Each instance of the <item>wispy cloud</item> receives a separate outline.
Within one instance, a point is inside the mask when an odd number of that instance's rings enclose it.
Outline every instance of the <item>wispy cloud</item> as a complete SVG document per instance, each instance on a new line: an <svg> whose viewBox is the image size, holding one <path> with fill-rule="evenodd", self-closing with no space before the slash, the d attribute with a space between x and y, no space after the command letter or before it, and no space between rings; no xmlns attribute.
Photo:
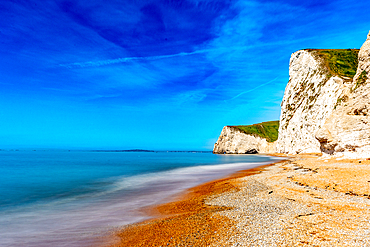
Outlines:
<svg viewBox="0 0 370 247"><path fill-rule="evenodd" d="M192 103L198 103L203 100L207 97L207 92L208 90L204 89L206 90L202 90L188 91L177 95L175 99L177 104L180 105Z"/></svg>
<svg viewBox="0 0 370 247"><path fill-rule="evenodd" d="M238 50L242 50L250 48L252 48L252 46L236 46L232 47L221 47L210 49L204 49L198 50L191 52L183 52L175 54L163 55L156 56L134 57L125 57L113 59L100 60L96 61L79 62L63 64L59 64L59 66L69 68L69 69L76 68L97 67L110 65L130 62L133 61L151 61L170 58L188 56L205 53L217 50L218 51L223 51Z"/></svg>
<svg viewBox="0 0 370 247"><path fill-rule="evenodd" d="M131 62L132 61L141 61L156 60L175 57L187 56L202 53L207 52L207 50L199 50L197 51L185 53L185 52L175 54L165 55L154 56L138 57L125 57L113 59L101 60L97 61L79 62L64 64L59 64L59 66L69 68L80 68L93 67L97 67L115 64Z"/></svg>
<svg viewBox="0 0 370 247"><path fill-rule="evenodd" d="M212 52L216 52L219 54L224 52L237 51L241 51L261 47L276 46L297 43L316 38L314 37L310 37L308 38L289 40L274 42L258 43L250 45L238 46L217 47L217 48L202 49L191 52L183 52L174 54L153 56L137 57L124 57L113 59L109 59L93 61L82 62L78 62L59 64L60 67L64 67L70 69L79 68L98 67L111 65L131 62L134 61L153 61L163 59L188 56L205 53Z"/></svg>
<svg viewBox="0 0 370 247"><path fill-rule="evenodd" d="M246 91L240 93L232 98L228 100L225 100L225 102L233 100L243 95L251 92L256 90L257 89L272 83L278 79L278 77L276 77L276 78L258 86Z"/></svg>

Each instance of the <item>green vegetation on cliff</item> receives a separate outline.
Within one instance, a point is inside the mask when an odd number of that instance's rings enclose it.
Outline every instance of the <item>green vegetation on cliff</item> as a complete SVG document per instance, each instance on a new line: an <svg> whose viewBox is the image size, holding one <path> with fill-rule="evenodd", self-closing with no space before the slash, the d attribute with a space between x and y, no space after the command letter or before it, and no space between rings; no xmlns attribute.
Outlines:
<svg viewBox="0 0 370 247"><path fill-rule="evenodd" d="M356 84L352 91L355 91L357 88L365 83L367 79L367 73L364 69L364 71L362 71L360 75L357 79Z"/></svg>
<svg viewBox="0 0 370 247"><path fill-rule="evenodd" d="M329 73L340 76L345 77L353 78L356 73L357 68L358 64L358 57L359 49L306 49L309 51L314 51L316 55L317 55L323 59L327 68L329 69Z"/></svg>
<svg viewBox="0 0 370 247"><path fill-rule="evenodd" d="M273 142L276 141L278 137L279 121L267 121L269 122L264 122L256 124L250 125L232 126L236 128L237 128L243 132L250 135L258 136L264 138L269 142Z"/></svg>

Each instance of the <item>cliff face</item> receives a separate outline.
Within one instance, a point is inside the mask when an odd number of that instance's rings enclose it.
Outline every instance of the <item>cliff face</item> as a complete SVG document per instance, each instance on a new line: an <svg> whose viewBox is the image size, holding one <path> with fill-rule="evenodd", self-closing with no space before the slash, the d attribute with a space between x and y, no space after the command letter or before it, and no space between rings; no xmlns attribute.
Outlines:
<svg viewBox="0 0 370 247"><path fill-rule="evenodd" d="M370 67L370 31L366 41L360 49L358 60L358 68L348 91L342 97L338 106L326 120L322 128L316 133L316 137L320 142L320 147L322 152L328 154L362 157L369 157L370 153Z"/></svg>
<svg viewBox="0 0 370 247"><path fill-rule="evenodd" d="M320 129L325 122L327 118L333 111L338 99L348 88L344 78L335 75L331 75L325 63L324 59L319 57L315 51L300 50L292 54L290 61L290 66L289 73L290 79L286 88L281 106L281 110L279 136L276 145L276 152L293 154L298 153L320 153L320 143L315 137L315 133Z"/></svg>
<svg viewBox="0 0 370 247"><path fill-rule="evenodd" d="M232 126L225 126L222 131L217 141L214 146L213 153L224 154L224 153L231 154L244 154L265 153L273 153L275 149L273 143L266 142L266 139L251 135L246 134L236 127Z"/></svg>
<svg viewBox="0 0 370 247"><path fill-rule="evenodd" d="M367 39L359 51L354 49L338 50L315 50L311 49L297 51L291 55L289 73L290 78L286 87L281 107L280 123L277 142L269 144L265 139L246 134L234 127L224 127L214 149L214 153L270 153L274 152L291 154L306 153L319 153L360 157L370 157L370 152L370 31Z"/></svg>

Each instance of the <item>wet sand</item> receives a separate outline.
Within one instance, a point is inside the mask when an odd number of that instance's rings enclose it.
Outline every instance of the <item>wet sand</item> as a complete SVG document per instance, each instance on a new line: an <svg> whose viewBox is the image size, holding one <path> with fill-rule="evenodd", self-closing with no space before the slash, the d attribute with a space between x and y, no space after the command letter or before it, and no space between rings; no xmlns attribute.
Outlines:
<svg viewBox="0 0 370 247"><path fill-rule="evenodd" d="M130 225L125 227L115 235L120 238L113 246L209 246L216 243L216 246L228 246L221 243L226 242L228 238L234 234L235 228L235 222L227 217L216 214L231 209L231 207L210 205L205 202L209 199L224 193L231 193L239 190L238 178L260 173L267 165L260 167L238 172L225 178L209 182L190 189L183 195L179 197L175 201L157 206L153 208L147 209L147 212L156 217L156 219Z"/></svg>
<svg viewBox="0 0 370 247"><path fill-rule="evenodd" d="M193 188L180 198L172 202L160 205L147 210L157 219L127 226L114 234L117 241L111 246L370 246L370 160L342 160L333 158L329 159L312 155L302 155L281 162L237 173L229 177L204 184Z"/></svg>

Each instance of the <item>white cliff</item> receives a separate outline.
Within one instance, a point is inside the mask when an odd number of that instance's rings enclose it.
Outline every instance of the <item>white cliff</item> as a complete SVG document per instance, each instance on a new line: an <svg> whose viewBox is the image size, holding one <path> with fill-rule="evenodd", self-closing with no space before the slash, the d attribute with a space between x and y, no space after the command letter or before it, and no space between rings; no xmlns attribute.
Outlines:
<svg viewBox="0 0 370 247"><path fill-rule="evenodd" d="M291 55L289 71L290 78L286 87L281 107L281 111L278 138L274 143L269 143L265 139L252 135L248 135L239 129L231 126L224 127L220 136L214 147L214 153L285 153L289 154L308 153L322 153L330 155L353 157L370 157L370 31L367 38L360 50L300 50ZM358 66L357 63L357 52L358 54Z"/></svg>
<svg viewBox="0 0 370 247"><path fill-rule="evenodd" d="M285 90L281 108L279 135L276 145L276 152L293 154L300 153L320 153L320 142L315 138L315 134L325 122L327 118L333 111L338 99L348 88L347 84L344 79L337 76L330 76L329 71L324 64L323 59L316 55L314 51L301 50L291 54L289 73L290 79Z"/></svg>
<svg viewBox="0 0 370 247"><path fill-rule="evenodd" d="M370 31L367 38L367 39L359 51L358 66L356 74L351 85L351 90L345 94L345 95L338 106L327 119L323 127L316 133L316 138L321 142L321 149L324 154L333 154L337 156L358 157L370 157L370 72Z"/></svg>
<svg viewBox="0 0 370 247"><path fill-rule="evenodd" d="M244 154L265 153L273 153L275 149L273 143L266 142L266 139L256 136L246 134L240 130L236 127L232 126L225 126L222 131L217 141L214 146L213 153L224 154L224 153L231 154Z"/></svg>

